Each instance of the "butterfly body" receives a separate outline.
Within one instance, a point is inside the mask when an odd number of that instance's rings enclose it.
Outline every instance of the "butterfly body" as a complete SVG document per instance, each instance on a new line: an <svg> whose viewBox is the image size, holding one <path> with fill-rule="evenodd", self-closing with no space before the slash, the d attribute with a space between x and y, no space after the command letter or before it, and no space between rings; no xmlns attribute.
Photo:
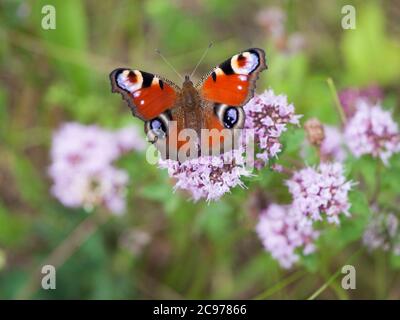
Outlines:
<svg viewBox="0 0 400 320"><path fill-rule="evenodd" d="M201 98L198 92L191 81L187 75L181 89L179 106L182 111L182 117L178 116L174 117L177 119L182 119L182 126L185 128L190 128L194 130L199 134L202 126L202 121L203 117L202 113ZM179 108L177 110L179 113Z"/></svg>
<svg viewBox="0 0 400 320"><path fill-rule="evenodd" d="M189 149L191 158L204 154L213 154L227 151L234 146L228 141L232 139L234 130L243 128L245 115L242 107L249 99L253 97L256 81L260 72L266 69L265 54L262 49L249 49L234 56L215 68L195 85L187 75L181 88L161 77L141 71L124 68L115 69L110 75L112 90L121 94L132 110L134 116L138 117L145 122L145 131L150 142L154 144L161 153L162 157L181 161L179 152L187 144L185 156Z"/></svg>

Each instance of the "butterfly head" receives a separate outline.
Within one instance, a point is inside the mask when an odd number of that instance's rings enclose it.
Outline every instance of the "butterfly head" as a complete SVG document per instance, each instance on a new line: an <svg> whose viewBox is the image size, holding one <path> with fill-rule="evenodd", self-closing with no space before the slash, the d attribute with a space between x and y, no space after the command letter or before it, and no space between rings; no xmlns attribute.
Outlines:
<svg viewBox="0 0 400 320"><path fill-rule="evenodd" d="M183 87L193 87L193 83L190 79L190 76L189 75L185 75L184 81L183 83Z"/></svg>

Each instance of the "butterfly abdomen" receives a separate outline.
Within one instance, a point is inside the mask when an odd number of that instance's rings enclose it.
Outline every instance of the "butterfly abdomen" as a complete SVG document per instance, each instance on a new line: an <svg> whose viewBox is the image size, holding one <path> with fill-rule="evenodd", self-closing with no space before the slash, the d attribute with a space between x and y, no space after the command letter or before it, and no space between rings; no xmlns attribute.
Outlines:
<svg viewBox="0 0 400 320"><path fill-rule="evenodd" d="M185 127L193 129L197 132L201 131L200 130L201 122L201 99L197 89L195 89L192 82L188 79L183 83L182 90L182 97L181 101L183 109L185 116Z"/></svg>

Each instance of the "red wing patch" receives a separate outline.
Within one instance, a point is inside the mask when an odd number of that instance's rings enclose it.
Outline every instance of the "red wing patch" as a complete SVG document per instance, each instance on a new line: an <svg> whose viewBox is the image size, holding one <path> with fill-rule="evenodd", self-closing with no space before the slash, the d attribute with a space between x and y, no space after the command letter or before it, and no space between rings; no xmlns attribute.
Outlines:
<svg viewBox="0 0 400 320"><path fill-rule="evenodd" d="M238 75L234 74L230 75L226 75L221 73L216 75L216 77L210 76L206 79L203 85L202 92L204 99L233 106L241 106L246 99L249 93L249 76L245 75Z"/></svg>
<svg viewBox="0 0 400 320"><path fill-rule="evenodd" d="M211 114L207 119L205 119L206 129L208 129L208 138L205 140L201 140L201 149L204 151L209 150L210 154L215 149L219 151L223 148L225 137L227 131L222 131L225 129L219 120L215 115Z"/></svg>
<svg viewBox="0 0 400 320"><path fill-rule="evenodd" d="M160 78L152 74L137 70L133 70L120 68L111 72L110 77L113 92L121 93L123 97L128 103L133 112L134 115L145 121L155 118L161 113L171 108L175 105L177 97L177 90L179 90L175 85Z"/></svg>
<svg viewBox="0 0 400 320"><path fill-rule="evenodd" d="M250 49L228 59L217 67L202 81L197 85L204 100L206 100L233 106L243 106L247 101L253 97L255 87L255 83L258 78L259 73L267 68L265 61L265 52L261 49Z"/></svg>

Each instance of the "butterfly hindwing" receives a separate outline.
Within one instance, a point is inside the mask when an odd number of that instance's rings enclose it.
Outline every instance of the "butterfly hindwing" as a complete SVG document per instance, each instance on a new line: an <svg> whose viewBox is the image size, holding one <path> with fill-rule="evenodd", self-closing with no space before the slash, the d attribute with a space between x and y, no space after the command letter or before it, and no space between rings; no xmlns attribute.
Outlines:
<svg viewBox="0 0 400 320"><path fill-rule="evenodd" d="M240 129L244 127L245 116L243 108L231 106L224 104L216 103L209 101L204 101L202 109L202 128L207 130L208 135L204 137L201 137L201 151L205 154L219 154L226 151L231 150L234 146L238 146L240 133Z"/></svg>
<svg viewBox="0 0 400 320"><path fill-rule="evenodd" d="M147 121L156 117L165 111L174 107L178 95L179 89L176 85L169 81L153 74L137 70L133 70L125 68L118 68L110 73L110 78L112 86L112 91L120 93L128 103L134 115L145 121Z"/></svg>
<svg viewBox="0 0 400 320"><path fill-rule="evenodd" d="M196 86L204 100L211 101L232 106L242 106L253 97L255 87L255 83L258 78L259 73L267 68L265 57L265 53L262 49L254 48L242 52L230 58L215 68Z"/></svg>

